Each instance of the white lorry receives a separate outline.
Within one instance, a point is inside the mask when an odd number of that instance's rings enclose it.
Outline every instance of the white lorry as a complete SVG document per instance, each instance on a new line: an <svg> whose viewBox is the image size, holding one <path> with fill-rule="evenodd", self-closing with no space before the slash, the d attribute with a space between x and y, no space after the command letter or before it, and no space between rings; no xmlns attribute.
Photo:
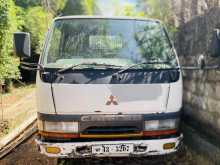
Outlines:
<svg viewBox="0 0 220 165"><path fill-rule="evenodd" d="M183 136L179 130L182 102L182 75L178 59L173 46L169 39L166 31L158 20L122 17L74 16L56 17L47 35L43 51L39 61L36 81L37 89L38 123L38 137L36 141L41 153L50 157L71 158L94 157L114 157L159 155L171 153L177 151L181 143ZM15 40L16 53L22 57L30 57L30 36L26 33L15 33Z"/></svg>

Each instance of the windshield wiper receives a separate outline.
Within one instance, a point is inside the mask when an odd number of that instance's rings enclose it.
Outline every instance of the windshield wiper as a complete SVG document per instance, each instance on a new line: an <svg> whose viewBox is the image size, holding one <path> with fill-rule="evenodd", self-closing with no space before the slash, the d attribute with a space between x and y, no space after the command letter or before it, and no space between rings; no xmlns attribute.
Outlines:
<svg viewBox="0 0 220 165"><path fill-rule="evenodd" d="M168 62L164 62L156 61L153 61L149 62L144 62L138 63L128 66L128 67L118 71L119 72L116 72L111 75L113 79L114 78L118 78L119 74L120 74L130 69L140 65L144 65L157 64L171 64ZM179 69L177 68L171 68L174 69ZM171 69L170 67L169 69ZM120 81L120 78L119 79Z"/></svg>
<svg viewBox="0 0 220 165"><path fill-rule="evenodd" d="M74 65L69 66L65 68L59 69L56 73L58 74L63 73L71 69L73 69L79 66L87 65L98 66L103 66L107 68L121 67L120 68L123 66L108 64L103 63L99 63L93 62L95 63L82 63Z"/></svg>

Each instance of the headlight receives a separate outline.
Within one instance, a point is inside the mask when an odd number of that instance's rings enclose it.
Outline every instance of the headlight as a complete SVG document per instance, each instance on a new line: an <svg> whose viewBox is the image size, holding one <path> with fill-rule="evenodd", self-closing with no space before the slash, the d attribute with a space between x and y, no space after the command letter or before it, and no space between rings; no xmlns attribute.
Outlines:
<svg viewBox="0 0 220 165"><path fill-rule="evenodd" d="M58 122L44 121L38 120L38 129L41 131L52 132L69 133L78 133L78 122Z"/></svg>
<svg viewBox="0 0 220 165"><path fill-rule="evenodd" d="M147 131L162 130L166 130L177 129L179 124L179 119L168 119L164 120L153 120L145 121L145 130Z"/></svg>

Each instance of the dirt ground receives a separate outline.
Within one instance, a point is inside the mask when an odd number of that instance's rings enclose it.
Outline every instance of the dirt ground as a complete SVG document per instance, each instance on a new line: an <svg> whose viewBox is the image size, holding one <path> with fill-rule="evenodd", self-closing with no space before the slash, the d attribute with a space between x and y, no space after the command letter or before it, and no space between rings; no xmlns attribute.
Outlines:
<svg viewBox="0 0 220 165"><path fill-rule="evenodd" d="M21 85L17 87L12 88L11 92L7 93L4 93L2 96L2 104L4 109L7 108L8 108L15 103L23 99L24 97L35 89L35 84L28 84L30 85L23 86Z"/></svg>
<svg viewBox="0 0 220 165"><path fill-rule="evenodd" d="M0 116L1 114L0 123L1 128L0 131L0 138L10 132L28 118L33 115L36 114L36 107L35 90L35 86L33 85L28 85L24 87L14 88L11 93L4 94L2 98L2 106L0 106ZM3 114L3 121L2 118L2 112Z"/></svg>
<svg viewBox="0 0 220 165"><path fill-rule="evenodd" d="M57 160L48 158L47 157L40 154L39 155L38 149L34 141L35 135L13 150L10 154L6 156L1 160L0 161L0 165L56 165Z"/></svg>
<svg viewBox="0 0 220 165"><path fill-rule="evenodd" d="M211 163L204 159L200 156L185 147L179 152L178 152L174 154L163 156L157 156L142 158L117 158L111 159L113 158L91 159L80 159L76 160L70 159L60 159L58 160L54 158L49 158L43 155L39 154L37 147L34 141L35 135L15 149L8 155L1 160L0 161L0 165L147 165L201 165L212 165Z"/></svg>

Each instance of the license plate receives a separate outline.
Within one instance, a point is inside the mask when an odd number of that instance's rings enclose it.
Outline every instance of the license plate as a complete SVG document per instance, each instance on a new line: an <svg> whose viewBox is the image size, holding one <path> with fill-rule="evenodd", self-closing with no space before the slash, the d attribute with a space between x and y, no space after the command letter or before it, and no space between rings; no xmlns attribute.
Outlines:
<svg viewBox="0 0 220 165"><path fill-rule="evenodd" d="M114 154L117 153L115 154L119 153L117 154L124 153L129 153L133 152L133 144L104 144L100 145L96 145L92 146L92 153L95 154L105 154L112 153Z"/></svg>

